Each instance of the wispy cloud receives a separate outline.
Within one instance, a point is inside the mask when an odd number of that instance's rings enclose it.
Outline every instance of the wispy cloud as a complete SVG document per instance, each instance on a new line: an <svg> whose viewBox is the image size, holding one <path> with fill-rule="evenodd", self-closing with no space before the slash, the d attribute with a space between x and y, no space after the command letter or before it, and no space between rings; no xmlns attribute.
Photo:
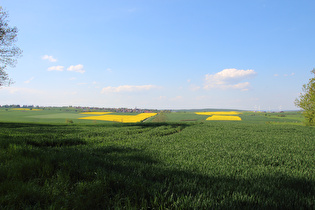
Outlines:
<svg viewBox="0 0 315 210"><path fill-rule="evenodd" d="M53 66L51 67L50 67L46 70L51 71L63 71L64 70L64 66Z"/></svg>
<svg viewBox="0 0 315 210"><path fill-rule="evenodd" d="M94 81L93 80L92 85L95 86L93 87L98 89L101 88L99 84L99 82Z"/></svg>
<svg viewBox="0 0 315 210"><path fill-rule="evenodd" d="M82 64L77 64L79 65L72 65L68 68L67 69L68 71L72 71L80 73L84 73L85 72L84 68Z"/></svg>
<svg viewBox="0 0 315 210"><path fill-rule="evenodd" d="M183 99L183 97L181 96L177 96L173 98L170 98L170 101L179 101Z"/></svg>
<svg viewBox="0 0 315 210"><path fill-rule="evenodd" d="M164 100L168 98L165 96L159 96L159 97L155 99L160 100Z"/></svg>
<svg viewBox="0 0 315 210"><path fill-rule="evenodd" d="M26 84L28 84L35 78L33 77L32 77L28 80L23 82Z"/></svg>
<svg viewBox="0 0 315 210"><path fill-rule="evenodd" d="M88 85L88 83L83 82L81 83L77 83L77 85Z"/></svg>
<svg viewBox="0 0 315 210"><path fill-rule="evenodd" d="M45 92L41 90L28 88L14 87L5 87L0 90L6 92L7 92L11 94L44 94Z"/></svg>
<svg viewBox="0 0 315 210"><path fill-rule="evenodd" d="M42 57L43 60L47 60L51 62L55 62L58 60L52 57L54 56L45 55L43 56Z"/></svg>
<svg viewBox="0 0 315 210"><path fill-rule="evenodd" d="M292 74L283 74L284 77L293 76L296 74L294 73L290 73ZM278 74L274 74L274 77L277 77L282 76Z"/></svg>
<svg viewBox="0 0 315 210"><path fill-rule="evenodd" d="M112 93L127 92L131 92L146 91L157 88L157 86L153 85L144 85L138 86L126 85L122 85L124 86L113 87L109 86L102 89L101 93Z"/></svg>
<svg viewBox="0 0 315 210"><path fill-rule="evenodd" d="M284 74L285 77L290 76L294 76L295 74L296 73L292 73L290 74Z"/></svg>
<svg viewBox="0 0 315 210"><path fill-rule="evenodd" d="M189 89L192 91L196 91L200 89L200 86L198 86L193 84L189 86Z"/></svg>
<svg viewBox="0 0 315 210"><path fill-rule="evenodd" d="M247 70L229 69L225 69L215 74L209 74L205 75L205 82L204 89L211 89L215 88L224 89L239 89L245 91L249 89L250 83L248 82L240 82L246 79L248 79L256 75L257 73L253 70Z"/></svg>

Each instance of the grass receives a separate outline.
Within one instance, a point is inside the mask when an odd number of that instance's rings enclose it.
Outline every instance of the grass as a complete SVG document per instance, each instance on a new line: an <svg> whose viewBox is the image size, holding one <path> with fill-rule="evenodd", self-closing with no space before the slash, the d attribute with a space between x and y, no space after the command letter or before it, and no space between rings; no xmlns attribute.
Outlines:
<svg viewBox="0 0 315 210"><path fill-rule="evenodd" d="M191 122L200 121L204 121L206 120L208 116L204 115L198 115L193 112L174 112L170 113L162 113L159 115L155 117L159 119L157 122ZM154 122L155 120L153 119L152 121Z"/></svg>
<svg viewBox="0 0 315 210"><path fill-rule="evenodd" d="M157 116L157 123L152 118L144 123L123 124L119 123L76 123L66 124L64 120L57 123L47 123L50 118L44 123L0 122L0 204L1 208L16 209L40 208L51 209L124 209L247 209L315 209L315 166L314 159L315 143L314 139L315 131L313 127L300 126L296 121L298 116L277 117L253 112L241 114L242 122L204 121L209 116L200 116L182 112L183 113L166 113ZM54 112L50 110L50 114L60 114L58 110ZM197 118L197 121L185 121Z"/></svg>
<svg viewBox="0 0 315 210"><path fill-rule="evenodd" d="M21 111L1 108L0 111L0 118L2 122L23 122L44 123L64 123L66 119L70 119L75 121L78 123L83 122L79 120L76 119L83 116L79 114L79 112L72 111L64 109L53 109L51 110L47 109L40 111Z"/></svg>

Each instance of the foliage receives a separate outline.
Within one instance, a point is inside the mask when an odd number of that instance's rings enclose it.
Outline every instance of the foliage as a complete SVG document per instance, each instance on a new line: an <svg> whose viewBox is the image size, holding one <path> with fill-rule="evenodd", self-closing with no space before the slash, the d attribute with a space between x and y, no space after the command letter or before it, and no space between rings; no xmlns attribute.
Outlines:
<svg viewBox="0 0 315 210"><path fill-rule="evenodd" d="M7 18L8 18L8 14L0 5L0 87L11 83L11 81L8 76L8 75L5 70L7 66L14 66L16 62L16 58L20 56L22 52L20 48L16 47L14 43L16 42L17 38L17 33L18 31L16 27L11 27L9 26Z"/></svg>
<svg viewBox="0 0 315 210"><path fill-rule="evenodd" d="M66 121L64 122L69 123L73 123L73 120L66 119Z"/></svg>
<svg viewBox="0 0 315 210"><path fill-rule="evenodd" d="M315 125L315 77L311 78L310 78L308 83L303 85L303 90L304 94L301 94L299 98L295 100L295 105L303 109L303 114L306 120L306 124L309 125ZM311 72L315 74L315 67Z"/></svg>

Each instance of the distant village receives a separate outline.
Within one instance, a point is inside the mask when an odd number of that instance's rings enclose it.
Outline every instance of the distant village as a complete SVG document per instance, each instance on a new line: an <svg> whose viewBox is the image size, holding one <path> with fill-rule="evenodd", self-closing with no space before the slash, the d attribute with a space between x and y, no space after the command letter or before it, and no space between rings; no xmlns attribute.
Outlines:
<svg viewBox="0 0 315 210"><path fill-rule="evenodd" d="M64 109L67 111L75 111L84 112L103 111L111 112L124 113L148 113L157 112L160 110L154 109L148 109L132 108L134 109L128 108L106 108L94 107L74 106L64 106L60 107L48 106L44 106L26 105L0 105L0 107L5 108L27 108L31 109L33 108L46 110L44 109Z"/></svg>

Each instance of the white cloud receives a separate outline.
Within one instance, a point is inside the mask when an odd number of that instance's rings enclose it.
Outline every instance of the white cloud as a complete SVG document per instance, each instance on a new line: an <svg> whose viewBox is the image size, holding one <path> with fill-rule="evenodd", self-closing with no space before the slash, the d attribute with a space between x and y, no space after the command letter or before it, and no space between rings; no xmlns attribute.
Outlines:
<svg viewBox="0 0 315 210"><path fill-rule="evenodd" d="M46 70L51 71L63 71L64 70L64 66L53 66L51 67L50 67Z"/></svg>
<svg viewBox="0 0 315 210"><path fill-rule="evenodd" d="M111 72L112 72L112 69L111 68L107 68L106 71Z"/></svg>
<svg viewBox="0 0 315 210"><path fill-rule="evenodd" d="M33 77L32 77L28 80L23 82L26 84L28 84L35 78Z"/></svg>
<svg viewBox="0 0 315 210"><path fill-rule="evenodd" d="M76 80L78 78L74 77L72 77L68 80Z"/></svg>
<svg viewBox="0 0 315 210"><path fill-rule="evenodd" d="M244 91L247 90L250 85L250 83L249 82L245 82L241 83L242 80L248 79L257 74L254 70L247 70L227 69L222 70L222 71L215 74L209 74L205 75L205 82L204 89L220 88L221 89L239 89Z"/></svg>
<svg viewBox="0 0 315 210"><path fill-rule="evenodd" d="M126 85L122 85L124 86L113 87L109 86L102 89L101 93L110 93L117 92L115 93L122 92L132 92L145 91L150 90L158 87L154 85L146 85L138 86Z"/></svg>
<svg viewBox="0 0 315 210"><path fill-rule="evenodd" d="M77 64L79 65L72 65L68 68L67 69L68 71L72 71L80 73L84 73L86 71L82 68L84 68L82 64Z"/></svg>
<svg viewBox="0 0 315 210"><path fill-rule="evenodd" d="M43 60L47 60L51 62L55 62L58 60L52 57L54 56L45 55L43 56L42 57Z"/></svg>

